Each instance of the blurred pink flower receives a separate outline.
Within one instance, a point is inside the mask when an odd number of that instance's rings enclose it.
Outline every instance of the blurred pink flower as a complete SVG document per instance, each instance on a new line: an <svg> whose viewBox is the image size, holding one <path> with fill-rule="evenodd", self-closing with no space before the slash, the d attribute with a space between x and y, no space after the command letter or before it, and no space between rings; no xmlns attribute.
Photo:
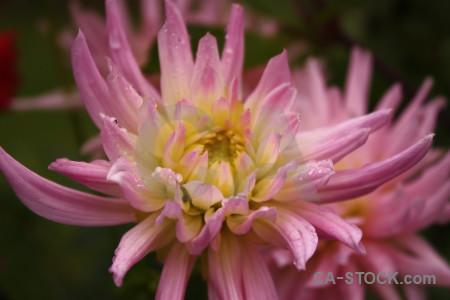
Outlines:
<svg viewBox="0 0 450 300"><path fill-rule="evenodd" d="M113 197L96 196L70 189L49 181L25 168L1 149L0 168L23 203L37 214L60 223L88 226L102 226L134 222L138 223L121 238L111 269L115 283L120 286L127 271L150 251L158 251L165 262L157 293L157 299L183 299L187 280L197 257L201 258L211 298L236 299L277 299L276 290L268 269L257 247L260 243L290 250L296 269L302 270L316 249L319 237L333 238L362 254L365 250L360 243L361 231L354 225L347 223L330 210L314 202L331 202L364 195L415 165L428 152L433 136L428 135L403 151L382 161L362 167L334 172L334 164L363 144L371 133L389 122L390 110L382 110L327 127L299 133L299 114L293 108L296 92L292 87L286 51L271 59L254 91L242 102L241 82L244 48L242 7L236 4L232 8L223 52L220 58L215 37L207 33L200 41L194 63L188 33L180 12L171 1L166 1L166 22L157 34L161 71L161 93L147 81L139 69L122 24L121 9L114 0L106 0L109 75L105 79L97 67L82 30L72 45L72 58L74 76L87 110L101 132L102 146L109 160L97 160L90 163L59 159L49 167L94 190Z"/></svg>
<svg viewBox="0 0 450 300"><path fill-rule="evenodd" d="M347 299L363 299L365 286L356 283L357 277L354 272L392 273L399 272L398 280L402 282L402 275L435 275L438 285L450 286L450 267L435 251L428 243L417 235L418 231L436 222L448 222L450 218L450 154L434 148L415 166L401 175L387 182L374 192L354 200L327 205L347 220L359 226L363 231L363 242L368 253L364 256L358 255L347 248L330 241L321 242L315 255L308 263L306 272L299 273L285 263L290 261L288 254L279 251L274 253L275 265L274 277L281 299L323 299L329 297ZM331 125L358 116L363 115L367 112L369 83L371 75L371 54L357 48L352 53L345 91L342 95L336 87L327 87L318 61L311 59L304 70L296 74L299 89L298 110L308 112L303 121L306 129L321 125ZM434 129L437 114L446 102L441 96L424 103L432 82L427 79L409 105L397 119L370 136L365 146L345 157L335 168L340 169L356 167L368 162L388 159L421 139ZM385 93L377 107L377 111L388 108L397 109L401 99L401 90L399 85L395 85ZM336 280L336 284L317 284L312 276L317 272L322 272L324 280L330 271L335 276L345 276L346 272L353 272L355 283L348 284L342 280ZM401 299L394 284L369 284L383 299ZM422 287L417 285L402 285L407 298L416 299L424 298ZM358 196L351 193L346 198L354 198ZM361 168L371 169L367 165Z"/></svg>

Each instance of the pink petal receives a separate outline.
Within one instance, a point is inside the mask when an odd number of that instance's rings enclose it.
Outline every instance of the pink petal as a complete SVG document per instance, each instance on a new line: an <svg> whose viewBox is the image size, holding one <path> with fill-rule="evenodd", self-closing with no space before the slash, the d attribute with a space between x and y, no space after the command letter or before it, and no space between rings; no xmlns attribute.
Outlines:
<svg viewBox="0 0 450 300"><path fill-rule="evenodd" d="M421 106L425 99L432 85L432 80L428 78L424 82L412 101L406 109L402 113L398 119L395 123L394 127L390 130L390 134L395 137L392 143L386 145L383 152L383 157L388 157L398 153L398 152L402 151L410 145L411 141L403 137L405 132L410 130L411 126L416 117L422 110Z"/></svg>
<svg viewBox="0 0 450 300"><path fill-rule="evenodd" d="M356 226L349 223L340 217L331 209L327 207L317 205L313 203L302 202L297 211L300 215L315 227L327 235L336 239L351 248L360 253L365 254L365 250L361 241L362 235L362 231Z"/></svg>
<svg viewBox="0 0 450 300"><path fill-rule="evenodd" d="M23 166L16 161L0 147L0 169L4 174L6 178L11 185L19 199L31 210L37 214L48 219L65 224L87 226L101 226L122 224L136 221L135 211L121 199L108 198L92 195L64 187L41 177Z"/></svg>
<svg viewBox="0 0 450 300"><path fill-rule="evenodd" d="M122 193L131 206L143 212L152 212L163 208L167 200L160 194L158 195L148 189L139 177L135 168L130 162L123 158L119 158L112 166L107 176L107 179L115 183L119 186Z"/></svg>
<svg viewBox="0 0 450 300"><path fill-rule="evenodd" d="M274 207L269 207L263 206L254 211L247 215L232 215L228 217L226 221L228 227L234 234L241 235L248 233L252 227L254 220L263 218L270 222L275 222L278 216L277 211Z"/></svg>
<svg viewBox="0 0 450 300"><path fill-rule="evenodd" d="M106 0L106 20L110 54L111 54L113 60L120 70L144 98L148 98L156 102L162 103L161 102L159 94L144 77L136 61L132 52L123 26L119 8L117 4L116 0Z"/></svg>
<svg viewBox="0 0 450 300"><path fill-rule="evenodd" d="M218 49L217 42L215 37L209 33L208 33L200 39L198 46L193 74L194 82L195 78L199 77L205 68L207 66L211 67L219 76L222 82L222 66L220 61ZM223 91L223 86L221 90Z"/></svg>
<svg viewBox="0 0 450 300"><path fill-rule="evenodd" d="M317 189L324 186L328 183L330 177L335 173L333 163L331 160L316 161L312 160L300 166L298 170L289 178L283 187L273 198L279 201L291 201L300 200L308 196L311 201L311 197L316 198L315 200L319 200L319 197L317 193Z"/></svg>
<svg viewBox="0 0 450 300"><path fill-rule="evenodd" d="M243 10L241 5L237 4L233 4L229 21L226 32L225 44L222 55L222 68L225 79L225 83L228 88L231 88L232 81L236 78L238 79L241 77L244 55L244 33Z"/></svg>
<svg viewBox="0 0 450 300"><path fill-rule="evenodd" d="M285 209L277 208L279 216L275 223L269 222L263 219L256 221L252 228L259 237L272 245L279 247L286 247L291 251L294 258L294 263L298 270L304 270L308 259L312 256L317 247L318 239L316 232L313 226L297 214L292 213Z"/></svg>
<svg viewBox="0 0 450 300"><path fill-rule="evenodd" d="M399 84L394 84L389 90L385 92L385 93L377 105L376 110L390 109L395 110L397 109L400 103L402 95L401 85Z"/></svg>
<svg viewBox="0 0 450 300"><path fill-rule="evenodd" d="M259 251L255 246L252 241L245 239L243 242L242 257L243 255L242 264L242 275L245 297L247 299L268 299L266 300L278 299L277 291L269 271L265 262Z"/></svg>
<svg viewBox="0 0 450 300"><path fill-rule="evenodd" d="M225 233L222 239L220 250L216 252L210 248L208 250L208 279L220 299L243 299L244 297L242 287L242 267L241 260L246 258L241 257L241 252L237 238L231 234L227 234Z"/></svg>
<svg viewBox="0 0 450 300"><path fill-rule="evenodd" d="M287 179L287 172L294 170L298 167L297 161L292 161L281 167L280 167L276 173L273 178L265 178L257 181L251 197L252 200L258 202L263 202L271 199L281 190L285 183Z"/></svg>
<svg viewBox="0 0 450 300"><path fill-rule="evenodd" d="M358 262L364 266L366 272L372 272L376 274L383 272L386 274L394 274L399 271L397 262L390 254L383 250L382 245L376 241L371 242L364 242L367 250L367 256L358 256ZM381 298L386 299L400 300L401 298L396 290L394 285L384 284L374 284L373 287L377 293ZM381 280L387 280L388 275L386 278L381 278Z"/></svg>
<svg viewBox="0 0 450 300"><path fill-rule="evenodd" d="M122 237L113 259L113 263L109 270L113 275L114 281L117 286L121 286L125 275L132 266L150 252L162 248L174 239L173 222L167 222L158 226L155 226L155 221L158 214L152 214L139 223L130 230Z"/></svg>
<svg viewBox="0 0 450 300"><path fill-rule="evenodd" d="M91 118L100 129L103 123L99 113L101 113L108 115L114 115L113 106L110 102L111 100L111 96L105 81L98 70L88 48L84 34L80 31L77 37L72 44L72 64L74 77L86 108Z"/></svg>
<svg viewBox="0 0 450 300"><path fill-rule="evenodd" d="M126 157L131 159L134 155L135 149L135 141L136 137L128 133L126 129L119 127L117 119L103 115L100 116L103 120L103 125L101 128L101 133L100 133L104 151L110 160L113 162L122 157Z"/></svg>
<svg viewBox="0 0 450 300"><path fill-rule="evenodd" d="M436 222L443 210L445 210L445 206L449 203L450 195L450 182L447 182L444 184L432 194L424 197L424 206L418 218L409 224L405 229L409 232L417 231L431 225Z"/></svg>
<svg viewBox="0 0 450 300"><path fill-rule="evenodd" d="M181 218L182 212L182 205L180 202L176 201L172 201L168 200L169 201L166 201L163 209L156 220L155 225L159 226L164 220L165 218L172 219L177 219Z"/></svg>
<svg viewBox="0 0 450 300"><path fill-rule="evenodd" d="M190 254L194 255L198 255L202 253L207 246L214 240L219 233L222 227L223 222L225 215L225 211L223 208L219 208L210 218L206 220L206 222L201 231L200 234L191 240L185 245Z"/></svg>
<svg viewBox="0 0 450 300"><path fill-rule="evenodd" d="M300 148L302 152L304 161L313 160L331 159L335 164L348 154L365 144L371 131L371 128L356 128L354 130L341 135L335 135L329 138L324 138L312 143L308 143Z"/></svg>
<svg viewBox="0 0 450 300"><path fill-rule="evenodd" d="M428 275L432 274L436 276L436 284L439 285L450 286L450 267L443 257L440 256L426 240L416 235L404 235L395 239L403 251L396 249L392 252L393 259L397 260L398 270L403 274L420 275Z"/></svg>
<svg viewBox="0 0 450 300"><path fill-rule="evenodd" d="M107 82L112 95L115 99L114 103L116 107L117 114L113 115L121 121L121 126L126 128L132 132L137 133L139 128L138 127L139 123L137 121L139 117L138 113L143 101L142 97L135 91L133 87L123 76L117 68L117 67L113 62L109 61L110 73L107 79Z"/></svg>
<svg viewBox="0 0 450 300"><path fill-rule="evenodd" d="M181 214L176 225L176 236L179 242L185 243L191 240L200 234L203 224L202 216L200 215L192 216L184 213Z"/></svg>
<svg viewBox="0 0 450 300"><path fill-rule="evenodd" d="M86 38L89 44L89 48L91 49L94 56L94 59L97 65L102 72L107 72L107 67L105 57L109 55L109 51L108 47L106 27L103 20L100 15L96 12L84 9L80 7L79 3L74 1L70 3L70 10L74 23L78 26L80 30L86 34Z"/></svg>
<svg viewBox="0 0 450 300"><path fill-rule="evenodd" d="M119 197L122 197L122 193L116 183L106 179L111 166L110 162L101 160L97 160L90 163L71 161L66 158L61 158L52 163L49 167L50 170L58 172L65 175L82 184L87 186L92 189L99 192Z"/></svg>
<svg viewBox="0 0 450 300"><path fill-rule="evenodd" d="M180 299L180 300L184 299L185 292L188 279L194 265L196 257L190 255L182 244L178 243L173 244L165 261L164 266L158 286L157 293L155 299L174 299L172 300Z"/></svg>
<svg viewBox="0 0 450 300"><path fill-rule="evenodd" d="M189 96L190 85L193 69L193 61L191 48L188 34L182 17L179 11L171 1L166 1L166 22L158 33L158 44L161 72L161 85L163 98L166 104L174 104L180 100Z"/></svg>
<svg viewBox="0 0 450 300"><path fill-rule="evenodd" d="M291 80L290 75L290 71L288 63L287 51L285 49L281 54L270 59L264 71L263 75L258 84L256 88L252 93L247 99L245 103L245 108L256 109L259 107L261 100L265 98L269 93L277 87L283 84L290 83Z"/></svg>
<svg viewBox="0 0 450 300"><path fill-rule="evenodd" d="M367 164L359 168L349 170L339 171L331 177L329 183L324 187L319 189L320 197L321 201L326 202L355 198L370 192L379 186L405 171L415 165L426 153L431 146L433 134L430 134L414 145L402 152L384 161Z"/></svg>
<svg viewBox="0 0 450 300"><path fill-rule="evenodd" d="M323 128L298 133L296 138L301 149L310 143L323 143L323 141L331 138L348 134L348 133L360 128L370 128L372 132L377 130L384 125L387 124L390 119L391 115L391 110L380 110L360 117L356 117L340 123L330 126Z"/></svg>
<svg viewBox="0 0 450 300"><path fill-rule="evenodd" d="M186 128L181 121L178 127L170 136L165 146L163 157L163 166L169 168L174 168L178 162L182 157L184 153L186 141Z"/></svg>
<svg viewBox="0 0 450 300"><path fill-rule="evenodd" d="M191 200L193 205L198 208L205 211L215 204L223 200L224 198L221 192L215 185L207 184L203 183L199 181L190 181L183 185L187 192Z"/></svg>
<svg viewBox="0 0 450 300"><path fill-rule="evenodd" d="M371 54L358 48L354 48L352 52L350 65L346 82L345 95L345 101L347 108L351 115L358 116L365 114L367 111L367 96L372 70L372 59Z"/></svg>

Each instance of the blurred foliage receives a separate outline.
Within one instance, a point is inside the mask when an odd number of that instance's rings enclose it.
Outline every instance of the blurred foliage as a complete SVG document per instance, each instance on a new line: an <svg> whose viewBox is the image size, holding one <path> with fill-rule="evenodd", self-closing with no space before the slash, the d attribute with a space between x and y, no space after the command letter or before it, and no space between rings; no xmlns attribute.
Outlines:
<svg viewBox="0 0 450 300"><path fill-rule="evenodd" d="M352 46L361 45L371 50L375 57L375 69L371 93L372 106L392 82L398 81L403 84L406 104L426 75L436 78L432 94L450 95L450 23L448 17L450 1L394 0L367 1L345 0L340 1L324 0L311 1L277 0L250 0L242 2L247 9L279 22L281 32L274 36L263 36L252 31L246 34L246 67L262 65L272 56L301 41L306 45L304 53L293 62L299 67L311 54L321 57L329 66L329 82L343 87L345 79L349 53ZM152 253L130 270L121 288L115 287L108 269L120 238L131 226L122 226L107 228L82 228L53 223L33 214L20 203L3 177L0 181L0 228L2 236L0 250L0 299L153 299L162 265ZM36 95L62 86L66 89L74 88L68 53L59 47L56 40L62 29L72 27L66 1L48 0L1 0L0 5L0 30L15 28L18 34L19 68L21 79L20 96ZM65 177L48 170L47 166L58 157L67 157L73 160L82 160L79 150L81 143L96 134L97 130L84 111L30 112L23 113L11 112L0 115L0 145L26 166L45 177L71 187L82 188ZM450 260L449 226L434 226L424 233L442 255ZM439 116L436 143L444 148L449 146L450 113L448 108ZM205 283L198 272L190 278L186 299L207 299ZM205 28L201 26L189 26L194 44L207 30L216 35L222 45L224 28ZM143 70L158 72L157 49L150 52L152 62ZM429 287L434 299L446 299L446 293L443 289ZM103 1L93 1L96 8L102 13Z"/></svg>

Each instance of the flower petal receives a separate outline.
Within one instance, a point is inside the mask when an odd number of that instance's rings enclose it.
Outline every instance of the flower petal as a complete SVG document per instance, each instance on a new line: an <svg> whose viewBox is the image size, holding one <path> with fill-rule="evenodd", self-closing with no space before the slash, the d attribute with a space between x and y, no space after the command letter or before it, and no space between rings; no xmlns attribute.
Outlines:
<svg viewBox="0 0 450 300"><path fill-rule="evenodd" d="M87 186L92 189L99 192L119 197L123 196L117 184L112 181L106 179L111 166L110 162L101 160L97 160L90 163L72 161L66 158L61 158L52 163L49 167L50 170L58 172L65 175L82 184Z"/></svg>
<svg viewBox="0 0 450 300"><path fill-rule="evenodd" d="M349 223L340 217L330 208L307 202L302 202L297 211L300 215L315 227L327 235L333 237L354 250L362 254L366 253L364 247L361 241L362 235L362 231L356 226Z"/></svg>
<svg viewBox="0 0 450 300"><path fill-rule="evenodd" d="M230 89L234 78L238 79L241 77L244 55L244 31L243 10L241 5L237 4L233 4L229 21L226 32L225 44L222 55L222 67L226 86Z"/></svg>
<svg viewBox="0 0 450 300"><path fill-rule="evenodd" d="M335 135L329 138L319 140L315 143L311 143L301 146L300 145L304 161L315 160L330 159L335 163L339 161L348 154L362 146L367 140L371 131L371 128L358 128L341 135Z"/></svg>
<svg viewBox="0 0 450 300"><path fill-rule="evenodd" d="M263 206L254 211L249 214L245 215L232 215L227 218L226 222L229 229L235 234L240 235L245 234L249 232L252 226L255 219L263 218L271 222L275 222L278 216L277 211L274 207L269 207Z"/></svg>
<svg viewBox="0 0 450 300"><path fill-rule="evenodd" d="M121 286L125 275L132 266L150 252L162 248L174 239L174 228L172 222L168 221L155 227L155 221L157 217L157 213L150 215L130 230L122 237L113 259L113 263L109 270L113 275L114 281L117 286Z"/></svg>
<svg viewBox="0 0 450 300"><path fill-rule="evenodd" d="M115 116L121 121L121 126L126 128L136 134L138 131L138 122L135 121L139 119L138 113L144 99L135 91L133 87L124 77L120 72L117 67L112 61L108 60L110 72L107 78L107 81L111 94L115 99L114 103L117 107Z"/></svg>
<svg viewBox="0 0 450 300"><path fill-rule="evenodd" d="M214 240L221 230L226 211L222 208L219 208L210 218L206 220L206 222L201 231L199 235L194 238L187 243L186 242L186 247L190 254L194 255L198 255L202 253L207 246Z"/></svg>
<svg viewBox="0 0 450 300"><path fill-rule="evenodd" d="M315 230L313 226L297 214L292 213L285 209L277 208L279 216L275 223L269 222L264 219L259 219L254 222L252 229L260 238L274 246L281 247L286 247L291 251L294 258L294 263L298 270L304 270L308 259L312 256L316 249L318 241L318 238Z"/></svg>
<svg viewBox="0 0 450 300"><path fill-rule="evenodd" d="M151 84L146 80L141 71L131 50L122 22L120 11L118 6L116 0L106 0L106 22L108 37L110 54L113 60L120 70L144 98L148 98L156 102L162 103L159 94Z"/></svg>
<svg viewBox="0 0 450 300"><path fill-rule="evenodd" d="M85 106L91 118L100 129L103 123L99 113L101 113L108 115L114 115L114 105L110 105L111 96L105 81L99 72L88 48L84 34L80 31L72 45L72 62L73 74Z"/></svg>
<svg viewBox="0 0 450 300"><path fill-rule="evenodd" d="M402 173L416 164L419 160L423 158L426 153L431 146L433 134L429 134L417 143L404 151L384 161L367 164L359 168L341 171L336 172L330 179L327 185L319 189L320 199L323 202L328 202L354 198L368 193L389 180Z"/></svg>
<svg viewBox="0 0 450 300"><path fill-rule="evenodd" d="M166 11L166 22L158 33L158 46L161 70L161 85L162 93L165 104L175 104L180 100L189 96L190 84L192 78L193 64L192 51L187 30L182 17L179 11L171 1L165 1Z"/></svg>
<svg viewBox="0 0 450 300"><path fill-rule="evenodd" d="M215 185L207 184L197 181L191 181L183 185L186 190L193 205L198 208L206 211L212 206L217 203L225 199L220 191Z"/></svg>
<svg viewBox="0 0 450 300"><path fill-rule="evenodd" d="M65 224L87 226L102 226L136 222L135 211L121 199L107 198L93 195L67 188L43 178L26 168L11 157L0 147L0 170L2 171L18 197L28 208L37 214L48 219Z"/></svg>
<svg viewBox="0 0 450 300"><path fill-rule="evenodd" d="M253 190L251 198L252 200L257 202L261 202L269 200L274 196L281 190L285 183L287 179L287 172L294 170L298 167L297 161L292 161L281 167L280 167L275 175L271 178L265 178L258 180Z"/></svg>
<svg viewBox="0 0 450 300"><path fill-rule="evenodd" d="M134 156L136 141L136 137L128 132L125 128L119 127L117 119L110 117L106 116L102 114L101 117L103 120L103 125L101 128L101 133L100 133L103 149L112 163L122 157L125 157L130 159Z"/></svg>
<svg viewBox="0 0 450 300"><path fill-rule="evenodd" d="M220 250L217 252L208 247L208 278L220 299L243 299L244 297L242 287L242 266L241 261L242 259L239 244L237 238L233 235L225 232L223 235Z"/></svg>
<svg viewBox="0 0 450 300"><path fill-rule="evenodd" d="M316 200L320 200L317 192L318 188L326 185L330 177L335 173L333 163L331 160L325 160L319 161L311 160L304 164L300 165L294 174L290 176L282 188L273 198L278 201L290 201L301 200L308 196L309 201Z"/></svg>
<svg viewBox="0 0 450 300"><path fill-rule="evenodd" d="M180 299L180 300L184 299L187 282L195 262L196 258L195 256L191 256L183 245L179 243L175 243L173 244L165 261L164 266L159 283L155 299L174 299L172 300Z"/></svg>
<svg viewBox="0 0 450 300"><path fill-rule="evenodd" d="M245 239L241 244L242 254L244 258L242 261L242 277L245 296L245 299L261 299L259 300L268 299L266 300L278 299L277 291L269 271L265 262L259 251L249 239Z"/></svg>
<svg viewBox="0 0 450 300"><path fill-rule="evenodd" d="M354 116L359 116L365 114L367 111L367 94L372 72L372 58L370 53L356 47L352 51L350 64L346 82L345 95L345 103L350 114Z"/></svg>
<svg viewBox="0 0 450 300"><path fill-rule="evenodd" d="M250 108L252 111L256 109L257 111L260 104L261 100L276 88L283 84L290 83L291 80L290 75L290 71L288 63L287 51L285 49L281 54L274 57L270 59L264 71L263 75L254 91L252 93L247 99L245 103L245 108Z"/></svg>
<svg viewBox="0 0 450 300"><path fill-rule="evenodd" d="M143 212L152 212L163 208L166 201L162 192L158 195L149 189L144 185L139 177L136 169L130 162L123 158L119 158L113 165L107 175L107 179L117 184L120 188L122 193L131 206Z"/></svg>

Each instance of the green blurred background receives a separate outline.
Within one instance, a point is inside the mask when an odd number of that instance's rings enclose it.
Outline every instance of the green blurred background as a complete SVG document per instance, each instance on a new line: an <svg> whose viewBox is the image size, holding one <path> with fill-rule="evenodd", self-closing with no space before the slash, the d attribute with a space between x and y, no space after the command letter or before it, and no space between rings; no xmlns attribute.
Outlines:
<svg viewBox="0 0 450 300"><path fill-rule="evenodd" d="M354 0L328 1L253 0L243 2L244 7L281 23L281 33L269 37L254 33L246 34L246 68L263 64L272 56L301 40L307 45L305 54L294 61L293 65L301 66L307 56L316 55L323 58L329 66L329 82L342 87L345 80L350 48L355 44L363 45L374 53L376 62L370 98L372 107L392 82L400 81L404 85L405 99L411 98L425 76L431 75L436 81L431 95L450 95L450 1L410 1L404 0L358 1ZM107 228L85 228L62 225L48 221L32 213L20 203L5 180L0 175L0 299L153 299L162 265L151 254L133 267L126 277L122 288L115 287L108 269L121 236L131 226L122 226ZM68 53L56 45L56 38L63 28L72 28L67 1L47 0L0 0L0 31L13 28L17 31L18 66L21 80L18 96L35 96L58 87L74 88ZM98 132L84 111L74 111L53 111L5 112L0 115L0 145L27 167L45 177L66 185L83 189L66 178L48 170L47 166L57 158L67 157L73 160L84 160L79 151L81 143ZM450 226L431 227L423 233L446 259L450 261ZM435 145L448 148L449 144L450 115L447 107L439 116ZM193 274L188 287L186 299L206 299L205 285L199 274ZM189 26L193 44L208 30L222 40L224 29ZM448 290L433 287L429 289L431 299L448 299ZM154 48L150 54L152 64L145 69L157 71L156 52ZM103 12L103 1L90 1L90 5ZM137 8L137 1L130 1L132 7Z"/></svg>

